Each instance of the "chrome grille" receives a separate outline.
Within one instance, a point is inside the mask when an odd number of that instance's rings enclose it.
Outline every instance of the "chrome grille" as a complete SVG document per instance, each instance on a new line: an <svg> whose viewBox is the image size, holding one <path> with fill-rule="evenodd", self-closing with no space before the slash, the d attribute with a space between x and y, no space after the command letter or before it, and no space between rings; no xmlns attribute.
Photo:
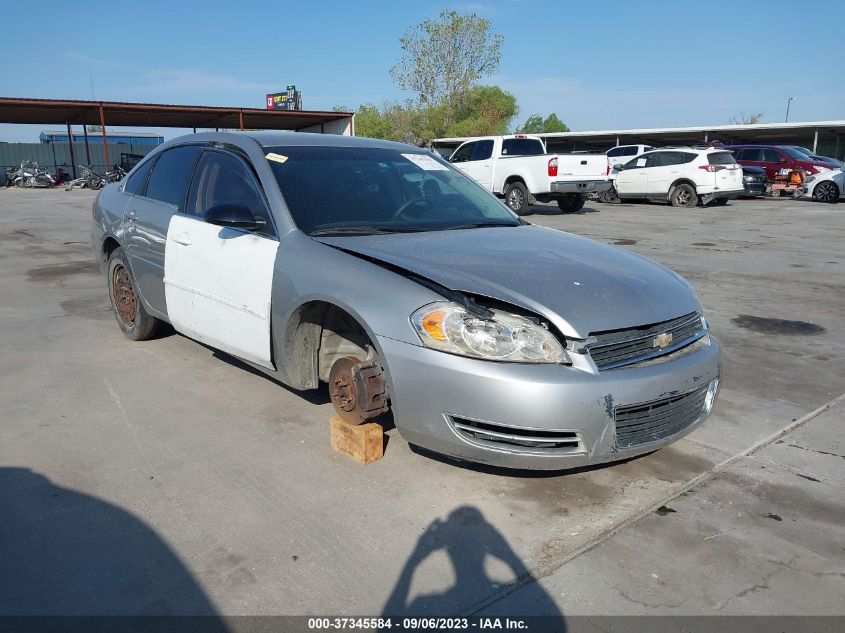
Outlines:
<svg viewBox="0 0 845 633"><path fill-rule="evenodd" d="M558 452L581 452L581 443L578 434L570 431L548 430L539 430L513 427L451 416L450 420L454 429L462 438L481 442L489 446L494 446L525 449L540 449Z"/></svg>
<svg viewBox="0 0 845 633"><path fill-rule="evenodd" d="M703 336L706 332L700 313L691 313L682 317L656 324L636 328L595 334L586 346L598 369L605 370L633 364L668 354L687 346ZM658 343L659 337L671 336L671 342L661 347Z"/></svg>
<svg viewBox="0 0 845 633"><path fill-rule="evenodd" d="M708 388L706 384L704 387L685 393L641 404L619 407L615 411L615 419L618 445L622 448L629 448L642 444L667 438L679 432L696 421L704 411Z"/></svg>

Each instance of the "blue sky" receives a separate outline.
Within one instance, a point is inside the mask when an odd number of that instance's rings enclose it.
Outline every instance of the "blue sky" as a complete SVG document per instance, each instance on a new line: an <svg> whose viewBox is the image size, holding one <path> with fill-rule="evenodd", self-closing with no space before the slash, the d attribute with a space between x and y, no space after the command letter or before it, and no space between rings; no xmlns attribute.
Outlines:
<svg viewBox="0 0 845 633"><path fill-rule="evenodd" d="M294 82L303 93L303 107L314 110L410 97L394 86L388 71L400 55L399 38L408 27L445 9L474 11L490 19L496 32L505 36L500 69L485 82L499 85L517 95L521 120L531 113L555 113L574 130L726 124L737 112L764 112L764 122L783 121L788 96L794 96L789 120L845 119L842 34L845 27L845 2L820 3L811 11L788 0L748 1L579 1L509 0L455 3L420 1L295 2L258 0L196 3L153 0L134 2L75 2L3 3L0 37L0 96L91 99L106 100L263 107L264 95ZM33 141L43 126L0 126L0 141Z"/></svg>

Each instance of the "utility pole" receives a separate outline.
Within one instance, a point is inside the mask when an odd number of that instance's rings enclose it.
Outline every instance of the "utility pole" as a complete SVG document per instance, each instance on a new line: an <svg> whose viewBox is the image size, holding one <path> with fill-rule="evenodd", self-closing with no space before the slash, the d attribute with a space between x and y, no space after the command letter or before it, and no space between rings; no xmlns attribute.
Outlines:
<svg viewBox="0 0 845 633"><path fill-rule="evenodd" d="M791 100L792 102L795 98L793 97L789 97L787 104L785 122L788 122L788 120L790 108Z"/></svg>

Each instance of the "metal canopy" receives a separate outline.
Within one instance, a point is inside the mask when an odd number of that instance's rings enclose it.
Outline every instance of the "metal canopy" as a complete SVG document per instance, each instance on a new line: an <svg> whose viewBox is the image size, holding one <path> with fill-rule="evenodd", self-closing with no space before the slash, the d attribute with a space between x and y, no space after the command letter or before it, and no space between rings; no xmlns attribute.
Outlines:
<svg viewBox="0 0 845 633"><path fill-rule="evenodd" d="M0 97L0 123L41 124L99 125L117 126L202 128L297 130L342 119L351 119L353 113L313 111L277 111L264 109L115 102L12 98Z"/></svg>

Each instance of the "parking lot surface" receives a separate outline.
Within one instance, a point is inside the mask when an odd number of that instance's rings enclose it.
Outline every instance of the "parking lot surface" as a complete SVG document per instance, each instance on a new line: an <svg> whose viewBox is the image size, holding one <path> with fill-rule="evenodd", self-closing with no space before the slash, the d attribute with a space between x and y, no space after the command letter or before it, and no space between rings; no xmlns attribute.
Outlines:
<svg viewBox="0 0 845 633"><path fill-rule="evenodd" d="M0 557L0 613L380 614L384 612L550 614L845 614L845 513L845 388L845 207L790 200L739 200L725 207L682 210L656 204L587 205L581 213L564 215L540 205L529 221L605 241L657 260L685 276L696 287L713 330L724 346L723 388L712 418L673 446L623 464L565 473L517 473L451 463L414 450L391 428L384 459L365 467L329 450L330 405L326 391L295 393L231 358L170 331L143 344L126 340L113 321L105 283L88 248L91 192L0 189Z"/></svg>

